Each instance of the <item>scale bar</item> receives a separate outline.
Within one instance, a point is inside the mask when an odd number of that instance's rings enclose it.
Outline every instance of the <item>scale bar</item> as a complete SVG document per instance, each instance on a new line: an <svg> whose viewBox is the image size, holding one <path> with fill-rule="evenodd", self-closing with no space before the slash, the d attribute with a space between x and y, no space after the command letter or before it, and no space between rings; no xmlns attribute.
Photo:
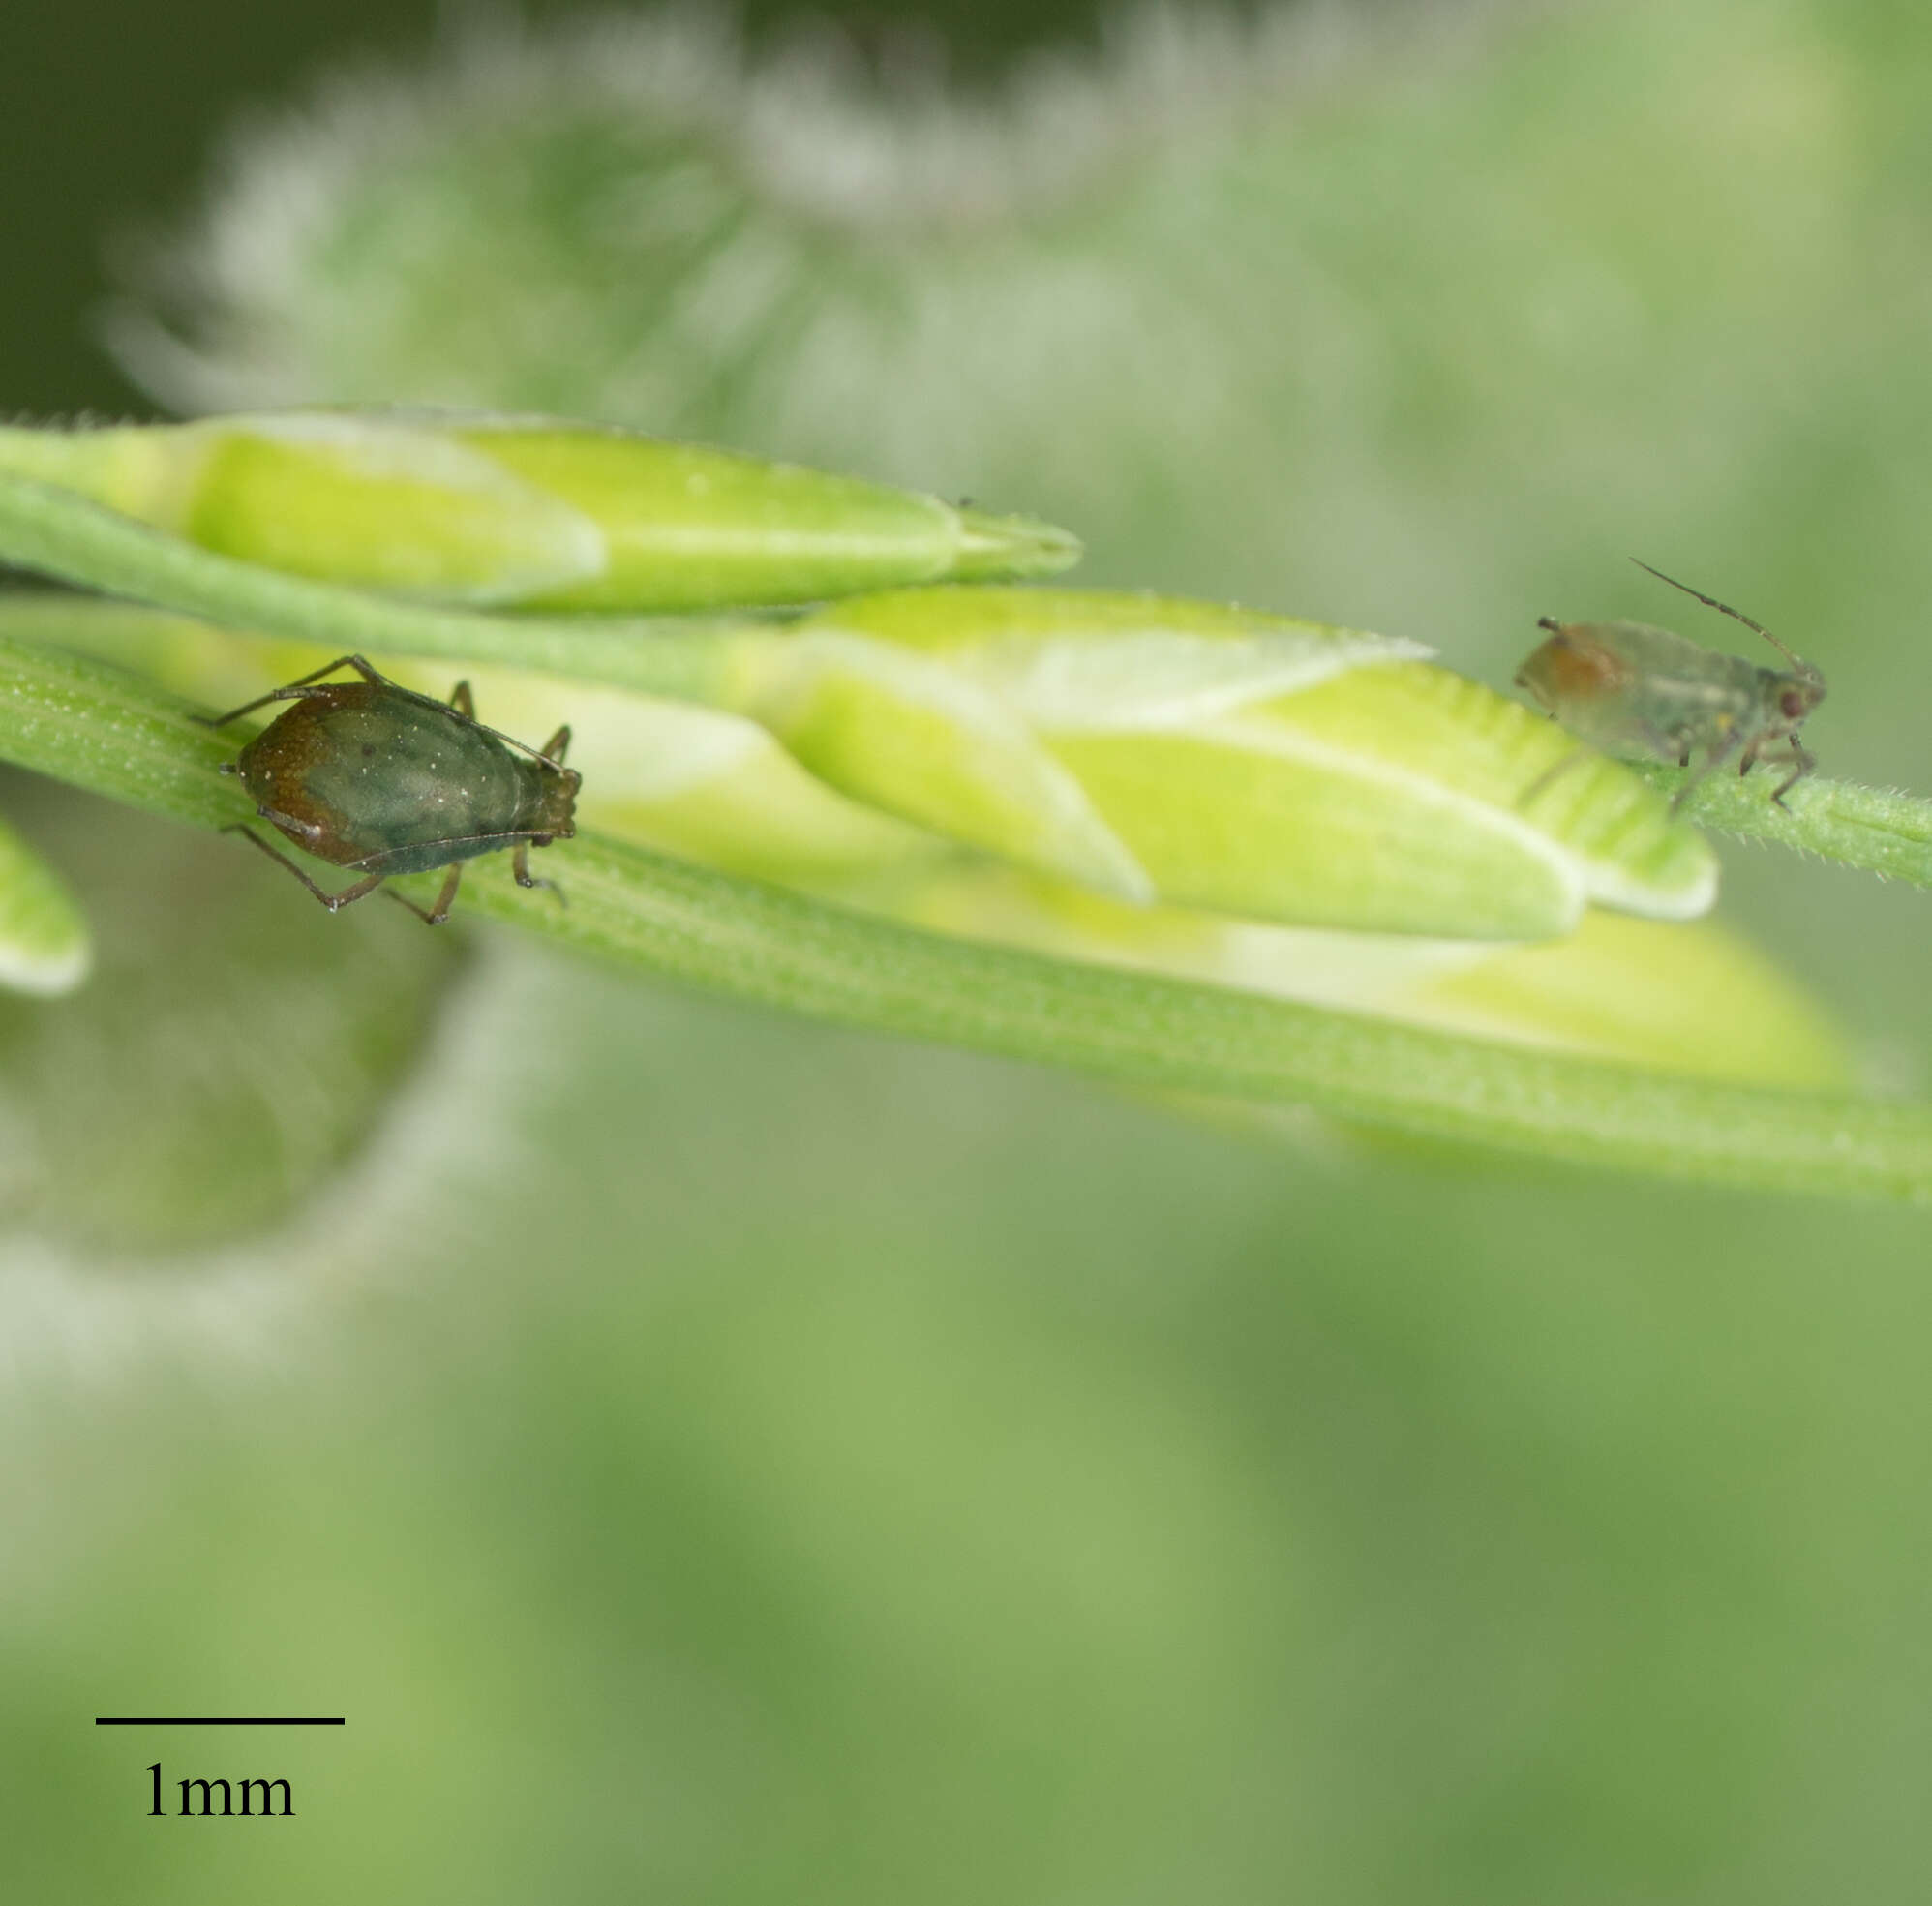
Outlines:
<svg viewBox="0 0 1932 1906"><path fill-rule="evenodd" d="M133 1725L151 1726L173 1725L303 1725L345 1726L347 1717L280 1716L114 1716L95 1718L94 1725Z"/></svg>

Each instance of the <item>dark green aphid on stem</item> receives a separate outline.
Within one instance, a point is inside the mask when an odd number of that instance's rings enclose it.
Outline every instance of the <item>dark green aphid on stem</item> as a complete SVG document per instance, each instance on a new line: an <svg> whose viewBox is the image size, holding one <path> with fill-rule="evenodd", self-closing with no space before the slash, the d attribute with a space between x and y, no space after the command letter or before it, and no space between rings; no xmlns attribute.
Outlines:
<svg viewBox="0 0 1932 1906"><path fill-rule="evenodd" d="M1753 629L1786 656L1789 669L1768 668L1700 645L1668 630L1631 622L1566 624L1546 617L1539 623L1551 636L1524 662L1515 679L1565 728L1591 745L1623 757L1652 757L1688 767L1695 752L1705 756L1696 773L1678 791L1672 803L1678 806L1697 782L1736 755L1740 776L1760 759L1791 765L1771 798L1782 806L1784 794L1817 765L1797 737L1804 720L1826 694L1824 675L1749 617L1640 562L1650 574ZM1580 751L1534 783L1522 799L1528 801L1574 760L1585 758Z"/></svg>
<svg viewBox="0 0 1932 1906"><path fill-rule="evenodd" d="M561 727L539 751L476 722L468 681L458 682L447 704L405 688L381 676L361 655L347 655L213 720L219 728L273 701L292 704L223 769L240 775L260 815L308 854L365 876L333 895L246 825L233 828L294 875L331 913L366 895L390 876L450 868L433 911L392 894L433 925L446 921L457 892L465 861L492 851L512 847L515 878L525 887L554 886L529 874L528 851L572 835L579 773L561 765L571 730ZM320 679L347 665L360 681L325 682Z"/></svg>

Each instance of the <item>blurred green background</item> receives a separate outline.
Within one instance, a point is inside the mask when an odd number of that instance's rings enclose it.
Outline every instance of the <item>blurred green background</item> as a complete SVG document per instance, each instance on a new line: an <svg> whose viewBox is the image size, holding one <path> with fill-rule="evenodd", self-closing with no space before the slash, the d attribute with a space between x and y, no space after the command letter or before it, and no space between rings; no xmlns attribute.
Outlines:
<svg viewBox="0 0 1932 1906"><path fill-rule="evenodd" d="M1923 1218L1419 1158L1322 1135L1277 1146L1060 1078L728 1011L475 932L433 941L400 914L335 921L208 843L14 779L0 793L83 892L103 936L103 979L75 1000L0 1014L0 1879L18 1899L519 1899L1797 1901L1919 1899L1932 1880L1923 1776L1932 1748L1932 1301ZM866 356L877 410L777 351L788 405L743 379L657 423L1043 511L1089 536L1094 581L1178 587L1418 637L1500 684L1546 612L1692 622L1623 560L1632 550L1744 606L1826 668L1833 696L1808 731L1829 772L1925 789L1932 488L1932 22L1904 4L1659 5L1330 10L1308 18L1307 79L1281 98L1207 98L1034 220L867 254L882 306L948 315ZM171 13L16 0L0 22L7 124L0 408L148 411L91 339L111 236L183 215L215 137L243 107L297 100L316 62L374 48L409 65L432 41L431 9L298 0ZM1727 907L1830 1001L1881 1082L1922 1086L1928 1031L1923 895L1727 848ZM1029 47L1099 45L1095 10L962 1L922 15L979 90ZM275 1824L144 1818L154 1760L166 1773L289 1776L299 1817ZM346 1712L341 1732L94 1729L96 1713ZM933 44L881 6L858 21L859 63L900 75ZM752 10L761 46L799 30L777 4Z"/></svg>

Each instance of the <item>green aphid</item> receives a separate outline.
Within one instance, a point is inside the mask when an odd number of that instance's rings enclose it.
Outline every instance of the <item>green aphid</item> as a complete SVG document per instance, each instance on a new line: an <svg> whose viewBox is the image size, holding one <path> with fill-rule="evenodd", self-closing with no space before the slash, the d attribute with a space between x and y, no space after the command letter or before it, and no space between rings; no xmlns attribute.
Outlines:
<svg viewBox="0 0 1932 1906"><path fill-rule="evenodd" d="M362 897L391 876L450 868L433 911L390 893L433 925L446 921L457 893L464 862L487 852L512 847L515 879L526 888L556 885L529 875L528 850L574 834L574 803L581 776L561 764L571 732L562 726L539 751L476 722L468 683L458 682L447 705L384 679L361 655L347 655L211 721L219 728L273 701L293 703L222 770L240 775L260 815L305 852L365 877L332 895L278 849L242 823L232 827L286 868L331 913ZM325 683L320 679L347 665L362 680Z"/></svg>
<svg viewBox="0 0 1932 1906"><path fill-rule="evenodd" d="M1701 752L1703 764L1673 799L1674 809L1704 777L1737 755L1740 777L1760 759L1792 765L1771 797L1782 806L1784 794L1817 765L1797 737L1803 721L1826 693L1824 676L1747 616L1640 562L1650 573L1763 635L1791 664L1789 669L1768 668L1708 649L1666 629L1631 622L1566 624L1546 617L1538 624L1553 633L1524 663L1514 679L1570 732L1591 746L1623 758L1648 757L1687 766ZM1566 758L1524 792L1526 802L1584 753Z"/></svg>

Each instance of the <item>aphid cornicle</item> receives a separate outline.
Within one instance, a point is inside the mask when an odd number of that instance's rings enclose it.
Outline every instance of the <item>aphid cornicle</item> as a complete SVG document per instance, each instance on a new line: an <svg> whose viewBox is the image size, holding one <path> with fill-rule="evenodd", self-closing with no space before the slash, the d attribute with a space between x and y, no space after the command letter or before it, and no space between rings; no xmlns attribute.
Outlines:
<svg viewBox="0 0 1932 1906"><path fill-rule="evenodd" d="M1546 617L1538 624L1552 634L1520 668L1514 680L1577 738L1611 754L1690 763L1695 753L1705 757L1697 772L1676 793L1672 806L1679 805L1697 782L1737 754L1740 776L1761 759L1792 764L1771 798L1782 806L1784 794L1817 765L1797 737L1801 724L1826 694L1825 678L1753 619L1640 562L1652 575L1764 635L1791 665L1789 669L1771 669L1704 647L1667 630L1634 622L1566 624ZM1527 800L1570 763L1566 760L1531 787Z"/></svg>
<svg viewBox="0 0 1932 1906"><path fill-rule="evenodd" d="M244 823L232 827L286 868L331 913L362 897L391 876L450 868L433 910L390 893L433 925L446 921L455 898L466 860L510 846L515 877L523 887L556 886L529 875L528 851L572 835L579 773L561 765L571 730L562 726L539 751L476 722L468 681L458 682L447 704L408 690L381 676L361 655L347 655L209 722L218 728L277 700L292 704L222 769L239 775L261 815L306 853L366 876L333 895ZM361 680L327 683L320 679L347 666Z"/></svg>

